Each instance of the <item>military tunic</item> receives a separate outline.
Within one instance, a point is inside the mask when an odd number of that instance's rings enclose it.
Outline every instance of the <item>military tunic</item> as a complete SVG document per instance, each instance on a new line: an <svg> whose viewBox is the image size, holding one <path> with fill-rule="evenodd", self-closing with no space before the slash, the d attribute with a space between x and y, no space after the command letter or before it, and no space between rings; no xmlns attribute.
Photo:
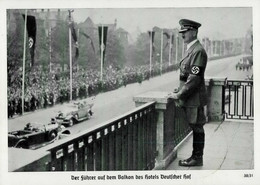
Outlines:
<svg viewBox="0 0 260 185"><path fill-rule="evenodd" d="M206 87L205 86L204 73L206 68L207 62L207 56L206 52L200 42L196 41L185 53L184 57L181 60L179 64L180 66L180 82L177 94L179 98L179 102L185 109L187 119L189 123L199 123L204 124L206 120L205 117L203 108L207 103Z"/></svg>

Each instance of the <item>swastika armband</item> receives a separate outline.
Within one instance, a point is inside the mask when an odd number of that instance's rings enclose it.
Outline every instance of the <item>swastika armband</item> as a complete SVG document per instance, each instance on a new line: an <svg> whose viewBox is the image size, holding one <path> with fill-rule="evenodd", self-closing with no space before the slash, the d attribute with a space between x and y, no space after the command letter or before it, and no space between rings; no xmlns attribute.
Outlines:
<svg viewBox="0 0 260 185"><path fill-rule="evenodd" d="M204 74L205 68L206 67L204 67L193 65L190 69L190 74L196 75L200 76Z"/></svg>

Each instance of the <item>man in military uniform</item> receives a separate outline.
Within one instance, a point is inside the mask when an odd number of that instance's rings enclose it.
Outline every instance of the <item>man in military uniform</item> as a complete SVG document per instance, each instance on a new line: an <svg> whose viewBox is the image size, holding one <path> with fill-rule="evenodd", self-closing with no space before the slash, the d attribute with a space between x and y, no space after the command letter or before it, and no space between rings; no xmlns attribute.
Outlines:
<svg viewBox="0 0 260 185"><path fill-rule="evenodd" d="M185 19L181 19L179 22L181 28L179 32L182 33L182 37L184 42L187 46L184 56L179 63L180 67L180 82L178 90L171 94L171 96L175 101L177 106L183 107L188 122L193 131L193 149L191 157L187 159L178 161L180 166L203 166L203 155L205 135L203 127L206 121L204 113L204 107L206 103L207 98L205 85L204 74L206 68L207 62L207 56L206 52L203 47L197 39L198 29L201 25L200 23L191 20Z"/></svg>

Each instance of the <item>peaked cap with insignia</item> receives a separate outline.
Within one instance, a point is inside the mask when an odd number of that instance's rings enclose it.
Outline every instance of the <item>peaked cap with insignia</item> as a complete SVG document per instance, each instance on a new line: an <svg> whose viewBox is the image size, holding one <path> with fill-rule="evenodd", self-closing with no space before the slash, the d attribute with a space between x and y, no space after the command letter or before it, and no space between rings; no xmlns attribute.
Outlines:
<svg viewBox="0 0 260 185"><path fill-rule="evenodd" d="M179 23L181 27L180 31L178 32L180 33L190 30L198 30L198 28L202 25L199 23L191 20L185 19L181 19L179 22Z"/></svg>

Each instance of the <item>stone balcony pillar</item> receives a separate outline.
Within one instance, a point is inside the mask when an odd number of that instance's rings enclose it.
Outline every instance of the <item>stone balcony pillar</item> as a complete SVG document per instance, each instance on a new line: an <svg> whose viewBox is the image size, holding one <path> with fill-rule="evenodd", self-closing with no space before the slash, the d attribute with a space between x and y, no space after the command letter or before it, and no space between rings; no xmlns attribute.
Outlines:
<svg viewBox="0 0 260 185"><path fill-rule="evenodd" d="M177 156L177 152L174 148L174 140L173 142L174 134L174 122L173 124L174 118L174 110L175 106L173 100L168 98L168 92L160 92L156 91L154 92L149 92L139 95L135 96L133 99L135 102L136 107L137 107L146 103L149 102L155 101L156 103L155 107L156 107L157 130L156 143L157 155L156 160L155 169L165 169Z"/></svg>
<svg viewBox="0 0 260 185"><path fill-rule="evenodd" d="M219 78L213 77L215 78L210 78L206 79L206 84L208 83L207 89L208 93L208 98L207 111L208 121L223 121L225 117L225 90L226 82L227 78Z"/></svg>

